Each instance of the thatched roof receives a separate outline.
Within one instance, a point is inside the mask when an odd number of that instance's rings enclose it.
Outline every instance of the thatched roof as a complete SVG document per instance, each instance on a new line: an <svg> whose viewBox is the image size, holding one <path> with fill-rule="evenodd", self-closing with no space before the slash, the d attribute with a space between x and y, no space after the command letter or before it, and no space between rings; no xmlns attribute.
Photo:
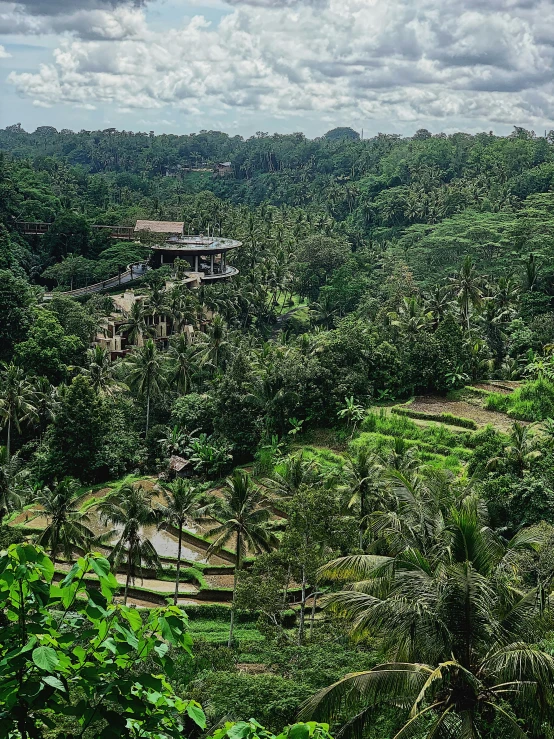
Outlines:
<svg viewBox="0 0 554 739"><path fill-rule="evenodd" d="M134 231L149 231L155 233L182 234L184 229L184 222L148 221L150 220L137 220Z"/></svg>

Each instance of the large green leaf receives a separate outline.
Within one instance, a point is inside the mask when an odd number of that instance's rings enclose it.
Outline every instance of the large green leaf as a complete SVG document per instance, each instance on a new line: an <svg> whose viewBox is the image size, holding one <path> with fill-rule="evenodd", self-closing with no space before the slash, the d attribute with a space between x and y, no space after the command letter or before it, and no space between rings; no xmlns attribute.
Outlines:
<svg viewBox="0 0 554 739"><path fill-rule="evenodd" d="M59 665L59 661L57 653L53 648L45 646L39 646L32 651L32 659L36 666L45 671L52 672Z"/></svg>

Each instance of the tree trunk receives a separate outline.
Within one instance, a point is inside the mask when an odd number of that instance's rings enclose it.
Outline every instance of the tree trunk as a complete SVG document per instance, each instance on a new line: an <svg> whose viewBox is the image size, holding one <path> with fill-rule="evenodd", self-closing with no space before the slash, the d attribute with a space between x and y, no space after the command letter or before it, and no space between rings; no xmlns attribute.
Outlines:
<svg viewBox="0 0 554 739"><path fill-rule="evenodd" d="M146 424L146 431L145 435L149 434L148 433L149 427L150 406L150 391L148 391L147 394L147 403Z"/></svg>
<svg viewBox="0 0 554 739"><path fill-rule="evenodd" d="M363 551L363 542L365 531L365 519L366 497L365 492L363 488L363 482L360 488L360 514L359 537L359 548Z"/></svg>
<svg viewBox="0 0 554 739"><path fill-rule="evenodd" d="M305 612L306 602L306 572L304 564L302 567L302 576L301 597L300 618L299 622L298 637L297 644L301 645L303 641L304 635Z"/></svg>
<svg viewBox="0 0 554 739"><path fill-rule="evenodd" d="M235 612L236 590L238 578L240 567L241 533L237 532L236 548L233 592L229 637L228 642L228 648L232 648L233 640L234 618Z"/></svg>
<svg viewBox="0 0 554 739"><path fill-rule="evenodd" d="M179 526L178 549L177 557L176 574L176 578L174 598L174 605L177 605L179 587L180 577L181 554L182 544L182 521Z"/></svg>
<svg viewBox="0 0 554 739"><path fill-rule="evenodd" d="M288 590L290 582L291 576L291 564L289 563L287 571L287 577L283 595L283 610L287 609L286 608L288 594Z"/></svg>
<svg viewBox="0 0 554 739"><path fill-rule="evenodd" d="M127 569L125 586L124 597L124 605L128 604L127 603L128 593L131 576L131 547L130 547L127 554Z"/></svg>
<svg viewBox="0 0 554 739"><path fill-rule="evenodd" d="M7 439L6 448L7 460L8 464L10 462L11 454L11 414L8 418L7 433Z"/></svg>
<svg viewBox="0 0 554 739"><path fill-rule="evenodd" d="M316 591L314 591L313 596L313 600L311 612L310 621L309 634L311 640L312 637L315 617L317 597L319 593Z"/></svg>

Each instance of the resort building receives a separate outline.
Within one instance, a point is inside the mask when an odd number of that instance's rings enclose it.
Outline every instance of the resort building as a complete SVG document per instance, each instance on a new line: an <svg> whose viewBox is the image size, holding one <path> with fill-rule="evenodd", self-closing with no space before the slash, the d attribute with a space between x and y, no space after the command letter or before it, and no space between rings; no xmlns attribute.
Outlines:
<svg viewBox="0 0 554 739"><path fill-rule="evenodd" d="M159 344L165 346L170 336L174 333L172 320L165 314L145 315L145 321L149 333L137 337L136 341L131 343L128 332L124 327L135 303L146 301L146 295L136 295L133 290L126 290L123 294L112 296L113 309L110 315L106 318L102 327L98 332L93 342L94 345L99 345L109 351L112 359L123 356L134 347L143 345L146 339L152 338ZM185 333L191 342L195 328L191 325L186 325L180 329L180 333ZM165 289L169 289L174 283L167 282Z"/></svg>
<svg viewBox="0 0 554 739"><path fill-rule="evenodd" d="M179 259L185 266L185 274L192 276L203 282L210 282L231 277L238 274L238 269L227 263L227 259L229 252L241 246L241 242L236 240L213 236L197 235L184 235L185 222L144 221L138 220L135 227L136 232L144 231L156 234L164 234L168 236L162 243L151 245L152 255L150 259L150 267L158 268L164 265L172 265ZM188 271L186 265L190 268Z"/></svg>

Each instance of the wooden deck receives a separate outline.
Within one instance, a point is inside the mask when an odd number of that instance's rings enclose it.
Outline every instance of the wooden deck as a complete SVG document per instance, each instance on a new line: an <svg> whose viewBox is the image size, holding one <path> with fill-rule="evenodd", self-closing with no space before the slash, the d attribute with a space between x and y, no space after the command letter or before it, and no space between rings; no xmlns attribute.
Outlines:
<svg viewBox="0 0 554 739"><path fill-rule="evenodd" d="M135 240L136 238L134 227L128 227L104 225L92 225L91 228L95 230L100 230L109 231L112 238L122 240ZM30 235L43 235L49 231L53 224L41 222L18 222L17 225L23 234Z"/></svg>

